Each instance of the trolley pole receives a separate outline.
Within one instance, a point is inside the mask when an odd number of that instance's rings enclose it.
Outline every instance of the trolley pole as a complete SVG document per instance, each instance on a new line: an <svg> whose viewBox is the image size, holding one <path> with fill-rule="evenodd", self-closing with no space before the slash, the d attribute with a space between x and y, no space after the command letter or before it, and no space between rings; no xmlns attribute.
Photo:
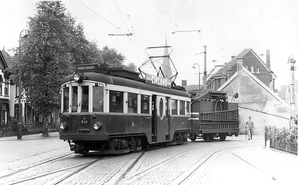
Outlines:
<svg viewBox="0 0 300 185"><path fill-rule="evenodd" d="M204 46L204 68L203 83L203 87L205 91L207 88L206 82L207 78L207 64L206 57L207 51L206 50L206 46Z"/></svg>

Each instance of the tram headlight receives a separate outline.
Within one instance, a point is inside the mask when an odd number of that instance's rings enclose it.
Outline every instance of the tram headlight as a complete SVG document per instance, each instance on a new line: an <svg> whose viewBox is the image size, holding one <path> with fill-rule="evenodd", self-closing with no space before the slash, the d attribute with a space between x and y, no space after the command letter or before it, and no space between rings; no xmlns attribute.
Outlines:
<svg viewBox="0 0 300 185"><path fill-rule="evenodd" d="M103 126L104 125L100 122L96 122L95 124L94 122L93 128L96 130L100 130Z"/></svg>
<svg viewBox="0 0 300 185"><path fill-rule="evenodd" d="M65 130L67 126L66 122L61 122L60 125L60 127L58 127L62 130Z"/></svg>
<svg viewBox="0 0 300 185"><path fill-rule="evenodd" d="M73 79L77 82L82 82L83 80L83 75L79 73L75 73L73 76Z"/></svg>

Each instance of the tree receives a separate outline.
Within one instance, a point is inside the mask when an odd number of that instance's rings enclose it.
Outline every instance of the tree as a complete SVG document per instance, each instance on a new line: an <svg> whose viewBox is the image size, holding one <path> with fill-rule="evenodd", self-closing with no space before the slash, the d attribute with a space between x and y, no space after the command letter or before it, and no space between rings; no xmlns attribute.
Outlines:
<svg viewBox="0 0 300 185"><path fill-rule="evenodd" d="M83 27L80 25L75 25L75 19L70 16L70 14L65 13L66 9L59 1L44 1L37 3L37 14L33 17L29 17L29 28L27 37L21 40L22 42L22 58L16 69L21 68L22 70L21 77L24 90L27 102L29 102L33 107L38 109L43 116L44 129L43 136L48 136L47 122L49 115L60 108L60 98L59 94L60 90L60 80L65 76L72 73L75 64L80 63L92 63L100 61L100 52L97 48L95 43L88 42L83 33ZM15 74L19 71L15 70Z"/></svg>
<svg viewBox="0 0 300 185"><path fill-rule="evenodd" d="M132 70L133 71L137 71L137 69L136 65L132 62L130 63L126 66L125 65L125 69Z"/></svg>
<svg viewBox="0 0 300 185"><path fill-rule="evenodd" d="M121 53L118 53L116 49L111 48L111 49L106 46L104 46L101 51L101 55L103 59L103 62L105 62L111 67L121 67L125 66L123 64L125 59L125 55L124 57Z"/></svg>
<svg viewBox="0 0 300 185"><path fill-rule="evenodd" d="M65 76L73 73L76 64L83 63L101 63L106 62L111 66L119 66L124 67L123 63L125 58L121 53L117 53L116 49L109 49L106 45L102 50L98 50L96 42L90 42L85 38L82 24L76 25L75 20L69 13L66 13L66 9L60 1L42 1L36 4L37 13L34 16L29 18L29 27L27 37L20 40L21 44L21 61L15 64L12 69L14 81L21 75L23 94L26 98L26 102L39 111L42 116L45 129L42 136L48 136L47 122L49 115L60 108L60 80ZM18 69L22 69L20 74Z"/></svg>

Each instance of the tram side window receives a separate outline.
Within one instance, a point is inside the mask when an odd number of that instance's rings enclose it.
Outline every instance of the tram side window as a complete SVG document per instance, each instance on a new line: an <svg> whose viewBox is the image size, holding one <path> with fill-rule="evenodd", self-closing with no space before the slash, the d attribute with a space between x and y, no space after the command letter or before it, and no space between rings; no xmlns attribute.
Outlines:
<svg viewBox="0 0 300 185"><path fill-rule="evenodd" d="M190 102L187 102L187 115L190 115Z"/></svg>
<svg viewBox="0 0 300 185"><path fill-rule="evenodd" d="M72 112L77 112L78 102L78 87L77 86L73 86L72 89Z"/></svg>
<svg viewBox="0 0 300 185"><path fill-rule="evenodd" d="M180 115L185 115L185 101L181 100L180 101Z"/></svg>
<svg viewBox="0 0 300 185"><path fill-rule="evenodd" d="M93 88L93 112L103 112L103 86L96 86L94 87Z"/></svg>
<svg viewBox="0 0 300 185"><path fill-rule="evenodd" d="M149 114L149 100L150 100L148 95L141 95L141 107L142 105L141 109L141 113L148 114Z"/></svg>
<svg viewBox="0 0 300 185"><path fill-rule="evenodd" d="M177 115L178 113L177 109L178 111L177 101L179 100L174 100L172 99L171 103L172 101L172 115Z"/></svg>
<svg viewBox="0 0 300 185"><path fill-rule="evenodd" d="M128 113L137 113L137 94L132 93L128 93Z"/></svg>
<svg viewBox="0 0 300 185"><path fill-rule="evenodd" d="M82 99L81 112L88 112L89 98L89 86L82 86Z"/></svg>
<svg viewBox="0 0 300 185"><path fill-rule="evenodd" d="M109 110L111 112L123 112L123 94L124 94L123 92L115 91L110 91L110 101L109 99L110 103Z"/></svg>
<svg viewBox="0 0 300 185"><path fill-rule="evenodd" d="M65 87L63 90L63 112L69 112L69 87Z"/></svg>

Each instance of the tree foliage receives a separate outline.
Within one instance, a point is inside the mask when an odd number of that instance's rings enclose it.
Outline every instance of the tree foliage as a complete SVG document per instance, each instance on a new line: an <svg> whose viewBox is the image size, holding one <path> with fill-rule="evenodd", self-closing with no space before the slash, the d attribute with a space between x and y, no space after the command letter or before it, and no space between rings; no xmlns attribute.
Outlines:
<svg viewBox="0 0 300 185"><path fill-rule="evenodd" d="M88 41L84 35L84 30L81 24L76 25L75 19L68 13L66 13L66 7L59 1L42 1L36 4L37 13L33 17L29 17L28 30L26 37L20 37L21 61L15 64L12 69L14 81L21 75L23 91L27 102L42 113L45 120L50 113L60 108L60 80L65 76L72 73L76 64L83 63L101 63L105 62L112 67L124 67L125 56L115 50L106 46L99 50L96 43ZM133 63L127 66L132 69L136 69Z"/></svg>

